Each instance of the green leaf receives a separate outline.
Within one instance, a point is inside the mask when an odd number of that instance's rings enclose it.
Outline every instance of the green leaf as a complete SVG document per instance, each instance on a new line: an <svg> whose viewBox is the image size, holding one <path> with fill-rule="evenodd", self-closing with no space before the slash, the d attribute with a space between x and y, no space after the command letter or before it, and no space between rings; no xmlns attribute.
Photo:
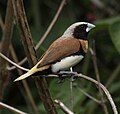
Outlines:
<svg viewBox="0 0 120 114"><path fill-rule="evenodd" d="M118 21L117 21L110 25L109 30L111 38L113 42L113 43L120 54L120 20Z"/></svg>

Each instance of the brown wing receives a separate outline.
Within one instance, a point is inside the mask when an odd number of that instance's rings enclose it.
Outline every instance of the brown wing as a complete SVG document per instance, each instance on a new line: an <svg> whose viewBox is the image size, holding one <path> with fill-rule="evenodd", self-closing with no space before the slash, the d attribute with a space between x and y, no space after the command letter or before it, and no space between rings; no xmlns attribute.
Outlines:
<svg viewBox="0 0 120 114"><path fill-rule="evenodd" d="M72 38L60 38L53 42L46 52L42 59L40 61L37 67L38 68L42 67L43 66L53 63L63 58L79 51L80 49L80 41L78 39L74 38L70 37Z"/></svg>

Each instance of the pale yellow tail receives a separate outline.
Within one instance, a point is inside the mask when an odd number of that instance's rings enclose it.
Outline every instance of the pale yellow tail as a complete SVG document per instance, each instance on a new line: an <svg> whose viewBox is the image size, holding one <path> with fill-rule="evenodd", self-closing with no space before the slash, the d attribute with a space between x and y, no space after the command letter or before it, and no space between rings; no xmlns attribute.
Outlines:
<svg viewBox="0 0 120 114"><path fill-rule="evenodd" d="M22 75L16 79L15 78L14 82L17 81L22 80L30 76L36 72L36 71L34 67L31 69L26 73Z"/></svg>
<svg viewBox="0 0 120 114"><path fill-rule="evenodd" d="M26 73L22 75L16 79L15 78L14 82L25 79L26 78L39 71L42 71L49 68L50 65L42 66L44 67L39 68L35 67L38 65L35 66Z"/></svg>

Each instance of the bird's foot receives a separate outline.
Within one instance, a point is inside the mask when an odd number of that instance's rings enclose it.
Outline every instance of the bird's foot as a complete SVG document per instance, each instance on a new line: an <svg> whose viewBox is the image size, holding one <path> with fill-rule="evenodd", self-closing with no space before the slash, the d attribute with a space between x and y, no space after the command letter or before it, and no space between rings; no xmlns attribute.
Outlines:
<svg viewBox="0 0 120 114"><path fill-rule="evenodd" d="M77 78L77 74L79 73L75 72L71 72L70 77L70 81L72 81L72 82L76 80Z"/></svg>
<svg viewBox="0 0 120 114"><path fill-rule="evenodd" d="M55 74L58 75L59 79L57 82L58 83L63 83L65 80L65 78L70 78L71 81L75 81L77 79L77 75L78 73L77 72L65 71L61 71L58 73ZM69 75L69 76L68 77L68 75Z"/></svg>
<svg viewBox="0 0 120 114"><path fill-rule="evenodd" d="M65 79L65 77L66 79L68 74L70 78L70 82L71 80L72 82L76 80L77 79L77 75L78 73L77 72L65 71L60 71L57 75L59 76L59 80L58 83L63 83Z"/></svg>

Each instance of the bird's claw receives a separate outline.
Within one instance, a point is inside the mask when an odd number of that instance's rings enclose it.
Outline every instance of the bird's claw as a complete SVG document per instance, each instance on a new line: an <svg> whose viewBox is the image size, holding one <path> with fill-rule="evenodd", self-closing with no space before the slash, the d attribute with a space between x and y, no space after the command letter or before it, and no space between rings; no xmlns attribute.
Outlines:
<svg viewBox="0 0 120 114"><path fill-rule="evenodd" d="M62 71L58 74L57 74L59 77L59 81L58 79L57 83L63 83L65 79L66 76L64 75L70 75L70 79L72 82L76 80L77 76L78 73L76 72L66 71Z"/></svg>
<svg viewBox="0 0 120 114"><path fill-rule="evenodd" d="M77 74L79 73L75 72L71 72L70 80L73 82L74 81L77 79Z"/></svg>

